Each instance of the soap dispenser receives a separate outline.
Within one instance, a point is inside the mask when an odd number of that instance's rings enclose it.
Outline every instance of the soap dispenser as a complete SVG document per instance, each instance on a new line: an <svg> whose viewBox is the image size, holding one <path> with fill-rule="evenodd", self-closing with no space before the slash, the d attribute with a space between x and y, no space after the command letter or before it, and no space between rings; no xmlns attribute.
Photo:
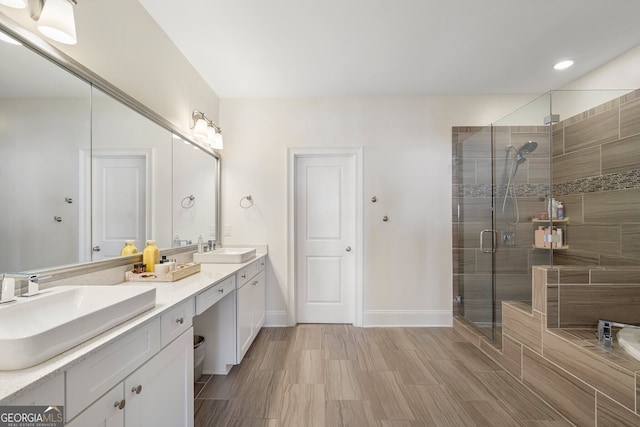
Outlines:
<svg viewBox="0 0 640 427"><path fill-rule="evenodd" d="M122 249L121 252L121 256L123 256L130 255L138 253L138 250L134 243L136 242L133 240L125 240L125 245Z"/></svg>

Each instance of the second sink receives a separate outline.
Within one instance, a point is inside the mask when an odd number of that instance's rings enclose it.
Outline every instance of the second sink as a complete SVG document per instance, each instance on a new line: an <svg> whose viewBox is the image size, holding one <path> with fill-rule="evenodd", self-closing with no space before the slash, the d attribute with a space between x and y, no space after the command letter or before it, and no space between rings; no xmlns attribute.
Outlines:
<svg viewBox="0 0 640 427"><path fill-rule="evenodd" d="M235 264L247 262L256 256L256 248L221 248L208 252L194 254L194 261L202 263L230 263Z"/></svg>

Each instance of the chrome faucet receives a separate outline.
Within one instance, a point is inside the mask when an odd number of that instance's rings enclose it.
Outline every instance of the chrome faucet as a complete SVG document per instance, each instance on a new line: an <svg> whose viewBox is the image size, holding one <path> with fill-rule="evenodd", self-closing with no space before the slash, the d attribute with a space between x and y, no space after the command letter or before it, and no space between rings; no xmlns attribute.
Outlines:
<svg viewBox="0 0 640 427"><path fill-rule="evenodd" d="M598 323L597 337L600 343L606 348L613 348L613 334L612 327L625 328L640 328L639 326L604 320L600 319Z"/></svg>
<svg viewBox="0 0 640 427"><path fill-rule="evenodd" d="M27 280L27 291L18 296L29 297L39 294L39 280L49 278L52 276L41 276L37 274L11 273L2 273L2 284L0 298L0 304L14 301L16 300L15 287L15 283L16 279L23 280Z"/></svg>

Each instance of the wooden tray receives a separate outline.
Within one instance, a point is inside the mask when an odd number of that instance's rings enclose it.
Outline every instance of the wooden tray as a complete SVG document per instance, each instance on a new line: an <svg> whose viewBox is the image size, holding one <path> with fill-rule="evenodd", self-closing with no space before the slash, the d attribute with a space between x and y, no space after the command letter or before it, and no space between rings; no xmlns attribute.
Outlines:
<svg viewBox="0 0 640 427"><path fill-rule="evenodd" d="M130 271L125 272L125 281L134 281L147 282L151 281L156 282L173 282L197 273L201 271L201 263L186 263L184 264L178 264L175 271L164 273L151 272L137 273Z"/></svg>

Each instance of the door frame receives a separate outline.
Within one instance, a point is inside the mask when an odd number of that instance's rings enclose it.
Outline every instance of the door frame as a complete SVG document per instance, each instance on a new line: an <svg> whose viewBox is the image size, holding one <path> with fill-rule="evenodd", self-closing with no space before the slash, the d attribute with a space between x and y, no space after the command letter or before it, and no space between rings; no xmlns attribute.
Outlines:
<svg viewBox="0 0 640 427"><path fill-rule="evenodd" d="M357 327L363 326L364 291L363 286L363 262L364 258L363 217L363 147L333 148L301 147L303 148L289 147L287 151L287 206L286 210L287 238L287 281L288 285L287 300L287 322L289 326L297 325L296 282L296 267L295 256L296 252L295 235L295 168L297 159L303 157L353 157L355 168L355 206L356 210L355 227L355 284L354 301L355 305L353 325Z"/></svg>

